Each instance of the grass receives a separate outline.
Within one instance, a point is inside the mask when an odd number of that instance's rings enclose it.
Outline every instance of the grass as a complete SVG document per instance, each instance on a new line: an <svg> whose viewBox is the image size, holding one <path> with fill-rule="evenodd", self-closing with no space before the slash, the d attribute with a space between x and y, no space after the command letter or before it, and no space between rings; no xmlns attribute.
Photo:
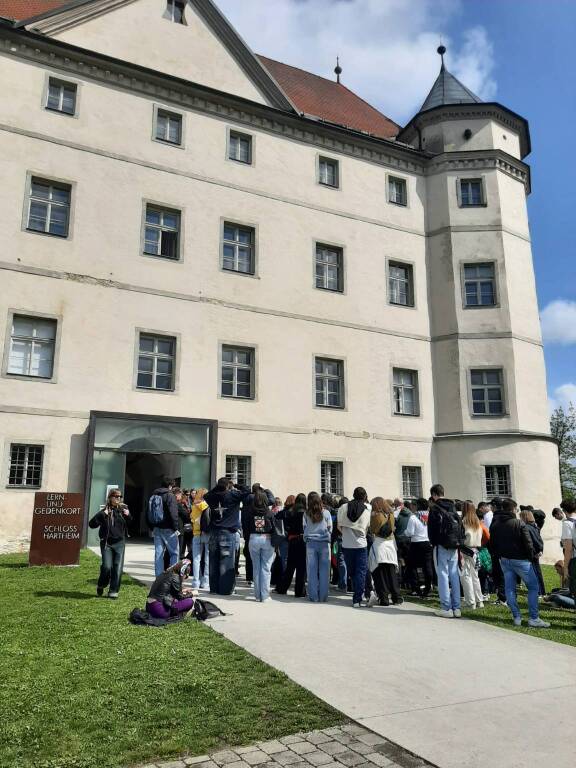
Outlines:
<svg viewBox="0 0 576 768"><path fill-rule="evenodd" d="M524 626L518 628L513 625L512 618L509 608L505 606L498 606L486 603L484 609L471 610L463 608L462 615L467 618L489 624L512 631L539 637L572 646L576 646L576 613L572 610L558 609L543 601L539 602L539 613L541 618L551 624L550 629L530 629L527 625L528 612L526 591L523 585L518 589L518 604L524 620ZM547 591L559 586L559 580L553 566L543 564L542 569ZM436 592L428 599L421 601L417 598L404 593L407 600L423 603L428 606L436 608L440 607Z"/></svg>
<svg viewBox="0 0 576 768"><path fill-rule="evenodd" d="M11 768L114 768L186 754L202 754L227 745L237 745L340 724L345 717L276 671L199 622L187 621L164 628L134 627L127 620L130 609L144 606L147 590L126 576L118 602L94 596L99 559L89 551L84 551L78 568L28 568L26 555L0 556L0 689L0 767Z"/></svg>

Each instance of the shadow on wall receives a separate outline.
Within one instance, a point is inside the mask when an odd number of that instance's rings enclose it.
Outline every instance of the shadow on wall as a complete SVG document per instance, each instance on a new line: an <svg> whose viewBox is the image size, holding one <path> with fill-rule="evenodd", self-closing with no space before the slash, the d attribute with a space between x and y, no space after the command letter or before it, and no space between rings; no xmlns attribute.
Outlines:
<svg viewBox="0 0 576 768"><path fill-rule="evenodd" d="M73 434L70 439L69 466L67 484L67 491L71 493L78 492L84 492L87 447L88 441L88 428L86 428L82 434Z"/></svg>

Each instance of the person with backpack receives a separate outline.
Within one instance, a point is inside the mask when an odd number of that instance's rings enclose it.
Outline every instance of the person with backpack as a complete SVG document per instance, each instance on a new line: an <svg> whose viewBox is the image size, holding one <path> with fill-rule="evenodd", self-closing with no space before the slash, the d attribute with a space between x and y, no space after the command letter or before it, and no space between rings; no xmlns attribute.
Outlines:
<svg viewBox="0 0 576 768"><path fill-rule="evenodd" d="M169 566L175 565L178 560L179 551L178 532L179 522L177 501L172 491L174 484L173 480L166 478L162 481L161 487L155 490L149 500L148 509L148 523L153 531L155 554L155 573L158 577L164 570L164 549L168 551L169 561Z"/></svg>
<svg viewBox="0 0 576 768"><path fill-rule="evenodd" d="M367 533L370 527L370 519L371 507L367 500L367 494L364 488L358 486L353 493L353 499L339 508L338 513L338 527L342 534L342 546L347 568L348 575L351 577L353 593L352 604L354 608L361 608L362 600L364 594L368 564L367 547Z"/></svg>
<svg viewBox="0 0 576 768"><path fill-rule="evenodd" d="M567 518L562 522L561 537L561 542L564 556L563 561L563 574L565 582L568 586L571 596L576 600L576 502L570 499L566 499L561 502L561 507Z"/></svg>
<svg viewBox="0 0 576 768"><path fill-rule="evenodd" d="M398 511L394 511L396 521L394 533L396 542L399 562L400 576L400 581L403 588L409 588L412 580L411 577L409 563L409 552L411 539L406 533L408 524L413 514L410 508L403 505Z"/></svg>
<svg viewBox="0 0 576 768"><path fill-rule="evenodd" d="M332 519L330 513L324 508L319 494L315 492L309 492L307 499L307 506L303 521L303 536L306 546L306 554L308 589L308 599L313 602L327 602L329 589L330 561L330 544L332 528Z"/></svg>
<svg viewBox="0 0 576 768"><path fill-rule="evenodd" d="M371 608L375 605L388 606L390 597L393 604L402 604L403 600L400 594L397 574L398 564L397 552L394 534L395 519L393 510L382 497L375 497L371 502L370 530L374 539L369 549L368 562L369 569L372 575L374 590L369 596L367 607Z"/></svg>
<svg viewBox="0 0 576 768"><path fill-rule="evenodd" d="M484 599L477 571L478 559L478 553L482 545L483 533L483 528L473 502L463 501L462 518L465 537L461 550L462 561L461 565L460 578L464 595L464 604L467 609L484 608Z"/></svg>
<svg viewBox="0 0 576 768"><path fill-rule="evenodd" d="M240 513L240 505L247 500L251 493L250 489L246 487L235 486L228 478L224 477L219 479L215 487L204 496L204 500L210 508L209 543L209 578L210 592L223 595L230 595L234 593L236 580L235 566L238 532L241 528Z"/></svg>
<svg viewBox="0 0 576 768"><path fill-rule="evenodd" d="M434 574L433 557L433 552L428 535L427 525L429 510L429 502L422 497L416 500L416 512L411 515L404 533L410 540L407 559L411 590L412 594L422 598L427 598L432 588ZM419 569L423 571L424 581L424 586L422 590L419 579Z"/></svg>
<svg viewBox="0 0 576 768"><path fill-rule="evenodd" d="M464 543L464 531L460 517L457 512L453 501L444 498L444 487L440 484L434 484L430 490L431 502L428 518L428 536L431 544L434 548L434 559L437 575L439 596L441 608L435 612L437 616L444 618L459 618L461 614L460 582L458 566L459 547Z"/></svg>
<svg viewBox="0 0 576 768"><path fill-rule="evenodd" d="M208 505L204 500L207 489L198 487L195 491L191 507L190 515L192 526L192 589L209 590L209 524ZM202 570L202 559L204 559L204 566Z"/></svg>
<svg viewBox="0 0 576 768"><path fill-rule="evenodd" d="M296 497L292 495L287 497L284 509L284 527L288 542L288 556L286 568L281 582L276 588L277 594L286 594L290 587L295 573L295 598L306 597L305 585L306 581L306 545L304 541L304 516L306 512L306 495L300 492Z"/></svg>
<svg viewBox="0 0 576 768"><path fill-rule="evenodd" d="M503 499L501 509L496 510L490 530L490 542L494 553L499 558L504 577L506 601L513 617L513 624L518 627L522 625L522 618L517 602L517 576L523 581L528 591L528 605L529 615L528 626L534 628L547 628L551 625L539 618L538 593L538 580L532 565L534 550L531 537L526 525L516 517L517 503L511 499Z"/></svg>
<svg viewBox="0 0 576 768"><path fill-rule="evenodd" d="M270 592L271 571L275 555L275 550L272 544L272 538L274 518L274 512L270 505L270 500L265 492L258 488L252 495L249 510L249 546L253 567L254 594L257 601L262 602L271 601Z"/></svg>
<svg viewBox="0 0 576 768"><path fill-rule="evenodd" d="M101 597L105 588L109 585L108 597L112 599L118 598L121 582L125 548L125 539L127 535L127 525L131 518L128 507L122 503L122 493L118 488L114 488L109 491L105 507L90 519L89 528L99 528L99 537L102 561L96 591L98 596Z"/></svg>

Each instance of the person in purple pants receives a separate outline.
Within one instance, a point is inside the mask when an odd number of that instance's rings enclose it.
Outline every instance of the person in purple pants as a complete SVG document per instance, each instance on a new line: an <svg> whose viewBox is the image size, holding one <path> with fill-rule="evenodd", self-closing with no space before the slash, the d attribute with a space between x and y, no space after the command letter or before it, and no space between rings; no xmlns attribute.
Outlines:
<svg viewBox="0 0 576 768"><path fill-rule="evenodd" d="M166 619L183 614L187 614L193 609L194 599L192 595L192 590L183 588L184 581L190 576L192 565L191 560L183 559L160 574L153 583L147 599L146 610L153 618Z"/></svg>

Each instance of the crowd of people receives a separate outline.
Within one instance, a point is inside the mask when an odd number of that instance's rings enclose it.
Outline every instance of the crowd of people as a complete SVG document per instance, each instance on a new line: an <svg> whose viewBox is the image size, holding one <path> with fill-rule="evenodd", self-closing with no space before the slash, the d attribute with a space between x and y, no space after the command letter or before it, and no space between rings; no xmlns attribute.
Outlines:
<svg viewBox="0 0 576 768"><path fill-rule="evenodd" d="M150 496L147 519L154 538L156 579L148 597L147 610L157 618L189 612L200 589L220 596L235 593L242 540L246 580L258 602L269 602L272 589L285 596L294 584L294 597L322 603L329 599L330 583L343 593L350 593L353 608L402 604L402 589L424 601L436 587L440 604L437 617L459 618L463 607L482 611L487 600L508 606L516 627L523 621L517 602L517 586L522 581L527 589L528 626L541 629L550 625L539 617L539 601L546 593L540 562L545 547L540 533L546 513L501 497L478 503L447 499L441 484L432 485L429 498L407 501L376 496L370 500L365 489L357 486L351 498L314 492L290 495L283 501L256 482L251 488L236 485L222 477L213 489L181 490L169 478ZM109 584L108 597L117 598L120 586L129 513L118 489L111 489L105 507L90 520L91 528L99 528L102 558L97 590L99 596ZM564 557L555 565L562 581L555 604L573 607L576 594L576 502L566 499L551 515L562 522L561 544ZM192 587L183 586L191 575Z"/></svg>

